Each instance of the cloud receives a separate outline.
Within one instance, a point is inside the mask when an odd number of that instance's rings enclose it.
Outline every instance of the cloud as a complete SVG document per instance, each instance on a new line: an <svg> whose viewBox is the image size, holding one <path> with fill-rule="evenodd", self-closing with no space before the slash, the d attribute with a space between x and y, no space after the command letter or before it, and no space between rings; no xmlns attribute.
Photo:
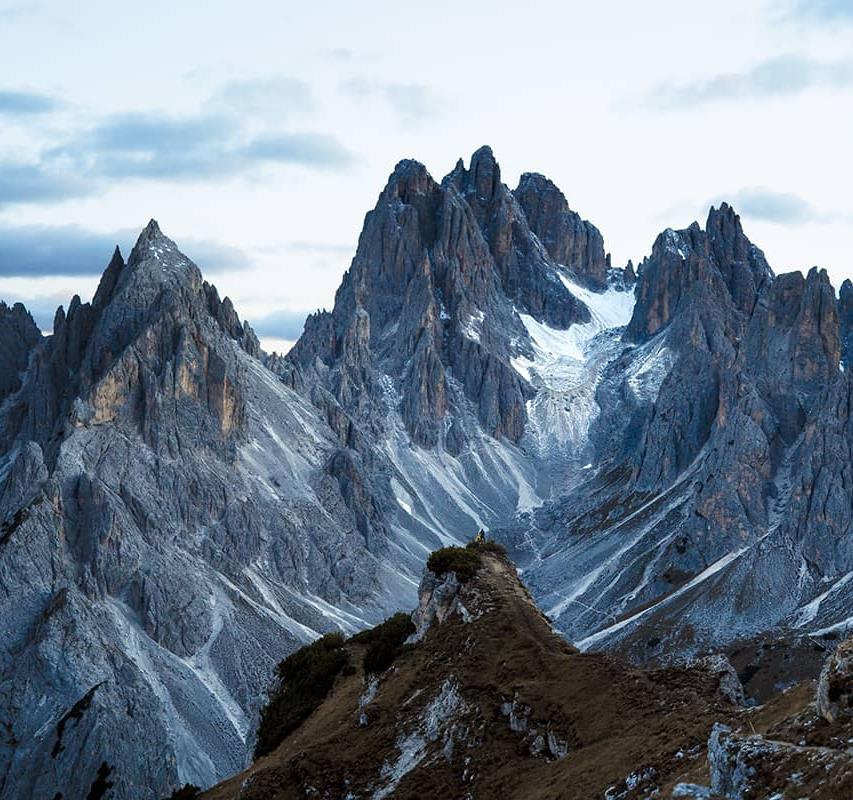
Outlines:
<svg viewBox="0 0 853 800"><path fill-rule="evenodd" d="M260 166L273 165L293 165L316 169L339 169L350 165L355 159L339 140L330 134L315 132L285 132L257 137L247 136L237 118L214 114L174 117L162 114L135 112L108 116L89 128L42 152L38 160L30 163L0 162L0 204L51 202L96 193L117 180L132 179L175 181L205 181L245 174Z"/></svg>
<svg viewBox="0 0 853 800"><path fill-rule="evenodd" d="M787 225L796 225L812 223L824 223L853 222L853 216L835 212L823 212L817 209L809 202L795 193L778 192L764 187L747 187L727 196L715 199L712 204L716 205L723 200L729 202L739 213L756 220Z"/></svg>
<svg viewBox="0 0 853 800"><path fill-rule="evenodd" d="M441 106L434 94L426 85L415 83L384 82L355 78L341 84L341 91L353 97L362 99L377 98L384 100L401 121L407 124L414 124L435 116L441 112Z"/></svg>
<svg viewBox="0 0 853 800"><path fill-rule="evenodd" d="M252 266L251 259L244 251L239 248L211 240L188 238L182 238L177 244L181 251L196 264L205 275L215 273L244 270Z"/></svg>
<svg viewBox="0 0 853 800"><path fill-rule="evenodd" d="M127 255L139 232L126 230L109 233L101 233L74 226L50 226L36 225L18 226L3 224L0 228L0 278L61 276L72 277L100 275L108 263L115 247L119 245ZM200 266L205 274L246 268L251 265L248 256L239 249L208 240L189 239L179 242L180 249Z"/></svg>
<svg viewBox="0 0 853 800"><path fill-rule="evenodd" d="M48 113L61 108L61 102L50 96L38 93L0 89L0 116L25 116Z"/></svg>
<svg viewBox="0 0 853 800"><path fill-rule="evenodd" d="M292 163L321 168L334 168L346 166L354 161L353 155L341 145L337 138L329 134L317 133L284 133L255 139L236 153L237 158L248 163L256 162L269 162Z"/></svg>
<svg viewBox="0 0 853 800"><path fill-rule="evenodd" d="M646 104L658 110L669 110L689 108L720 101L746 99L760 97L780 97L799 93L814 88L833 88L844 89L853 87L853 61L831 61L823 62L796 55L784 55L761 62L745 71L720 74L704 80L678 85L668 84L657 87L646 97Z"/></svg>
<svg viewBox="0 0 853 800"><path fill-rule="evenodd" d="M0 161L0 206L15 203L49 203L87 195L95 191L95 186L78 173L60 164L55 164L48 160L34 163L21 163L9 161Z"/></svg>
<svg viewBox="0 0 853 800"><path fill-rule="evenodd" d="M808 20L820 22L834 22L853 21L853 4L848 0L784 0L778 4L777 10L783 19Z"/></svg>
<svg viewBox="0 0 853 800"><path fill-rule="evenodd" d="M250 320L250 324L259 337L267 337L291 341L297 340L302 333L306 318L310 312L295 310L281 309Z"/></svg>
<svg viewBox="0 0 853 800"><path fill-rule="evenodd" d="M290 242L285 245L286 249L293 252L335 255L349 255L354 254L356 247L351 244L344 244L314 241L297 240Z"/></svg>
<svg viewBox="0 0 853 800"><path fill-rule="evenodd" d="M315 109L315 101L310 86L301 80L285 77L234 81L222 85L210 98L209 105L214 108L223 108L246 114L278 118L289 113L309 111Z"/></svg>
<svg viewBox="0 0 853 800"><path fill-rule="evenodd" d="M38 10L38 5L34 3L17 3L19 4L5 5L0 8L0 23L5 22L11 22L16 21L33 13Z"/></svg>

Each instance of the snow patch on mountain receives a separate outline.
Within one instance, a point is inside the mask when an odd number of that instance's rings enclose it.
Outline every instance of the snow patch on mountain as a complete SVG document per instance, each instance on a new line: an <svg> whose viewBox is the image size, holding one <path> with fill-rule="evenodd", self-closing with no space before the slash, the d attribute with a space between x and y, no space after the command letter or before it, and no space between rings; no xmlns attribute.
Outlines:
<svg viewBox="0 0 853 800"><path fill-rule="evenodd" d="M590 323L572 325L568 330L558 330L538 321L526 314L518 314L530 338L534 358L518 357L511 360L515 370L538 390L536 396L527 402L528 420L528 442L539 457L583 458L590 425L599 412L595 394L603 368L624 348L618 331L630 321L634 303L633 292L612 288L602 293L592 292L561 275L565 286L588 306L591 316Z"/></svg>

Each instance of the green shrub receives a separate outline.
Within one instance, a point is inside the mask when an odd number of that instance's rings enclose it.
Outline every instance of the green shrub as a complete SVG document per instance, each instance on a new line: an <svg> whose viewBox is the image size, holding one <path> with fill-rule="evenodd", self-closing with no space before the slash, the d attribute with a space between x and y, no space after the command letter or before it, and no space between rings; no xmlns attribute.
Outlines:
<svg viewBox="0 0 853 800"><path fill-rule="evenodd" d="M268 704L262 709L255 750L255 759L265 755L277 747L286 737L300 726L321 703L331 689L337 676L349 664L349 656L344 647L345 640L343 634L337 632L328 634L295 652L279 664L277 686L271 691Z"/></svg>
<svg viewBox="0 0 853 800"><path fill-rule="evenodd" d="M502 557L506 557L506 551L505 547L494 540L488 538L480 540L473 540L466 545L466 548L481 553L491 553Z"/></svg>
<svg viewBox="0 0 853 800"><path fill-rule="evenodd" d="M445 547L432 552L427 561L427 568L438 576L454 571L459 581L463 583L471 579L481 564L481 557L475 548L451 547Z"/></svg>
<svg viewBox="0 0 853 800"><path fill-rule="evenodd" d="M377 674L388 669L403 649L405 640L416 630L408 614L402 613L397 613L376 627L359 633L352 637L350 641L366 646L363 662L364 672Z"/></svg>
<svg viewBox="0 0 853 800"><path fill-rule="evenodd" d="M185 784L184 786L174 792L167 800L197 800L201 795L201 789L193 784Z"/></svg>

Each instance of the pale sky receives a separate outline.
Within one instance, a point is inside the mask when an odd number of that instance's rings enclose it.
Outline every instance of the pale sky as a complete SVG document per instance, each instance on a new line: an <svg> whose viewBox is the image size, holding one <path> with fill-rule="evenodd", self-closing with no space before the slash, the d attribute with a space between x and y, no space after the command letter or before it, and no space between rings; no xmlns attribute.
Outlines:
<svg viewBox="0 0 853 800"><path fill-rule="evenodd" d="M126 253L151 216L256 327L268 349L297 337L306 312L332 305L334 292L351 260L363 220L399 158L417 158L439 179L483 143L491 145L511 188L525 170L545 173L559 185L573 208L600 228L615 265L644 258L660 230L706 219L708 205L727 199L741 213L747 233L765 252L776 273L823 265L837 284L853 273L853 157L853 0L777 0L537 2L434 0L430 3L243 0L186 4L149 0L141 4L101 0L0 2L0 299L25 301L43 327L74 292L89 300L116 243Z"/></svg>

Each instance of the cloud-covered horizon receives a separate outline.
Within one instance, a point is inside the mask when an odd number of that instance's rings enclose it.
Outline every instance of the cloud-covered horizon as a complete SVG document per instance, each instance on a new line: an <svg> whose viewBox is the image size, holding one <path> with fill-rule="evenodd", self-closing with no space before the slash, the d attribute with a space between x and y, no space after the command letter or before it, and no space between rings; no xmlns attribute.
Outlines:
<svg viewBox="0 0 853 800"><path fill-rule="evenodd" d="M116 246L127 256L140 232L128 229L105 233L88 230L79 226L15 225L0 223L0 278L75 277L100 275L108 264ZM209 240L185 238L179 244L181 251L196 263L205 274L216 274L228 270L246 269L251 265L249 257L239 248Z"/></svg>

